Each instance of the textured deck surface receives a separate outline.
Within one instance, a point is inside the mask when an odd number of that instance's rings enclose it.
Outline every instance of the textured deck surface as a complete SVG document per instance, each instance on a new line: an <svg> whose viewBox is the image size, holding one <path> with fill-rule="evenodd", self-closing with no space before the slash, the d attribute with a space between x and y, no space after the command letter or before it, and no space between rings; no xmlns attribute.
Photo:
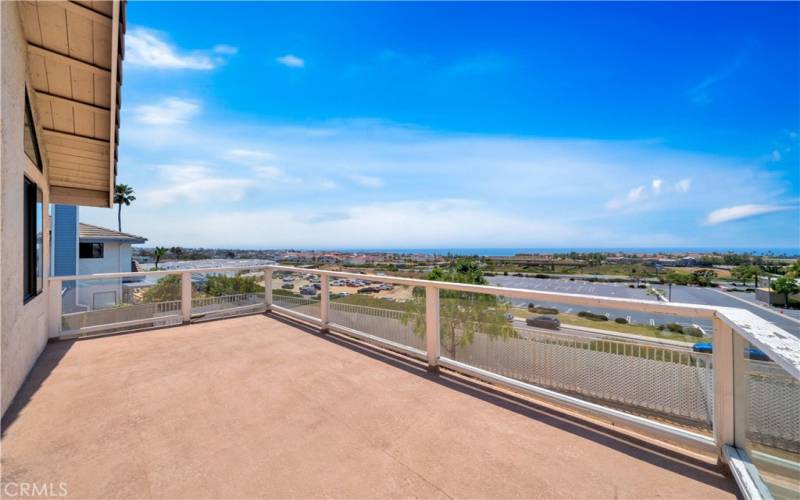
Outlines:
<svg viewBox="0 0 800 500"><path fill-rule="evenodd" d="M49 345L4 419L2 446L2 481L65 484L70 496L78 497L371 498L379 497L544 498L593 498L636 497L709 498L734 496L735 485L710 464L636 441L551 410L448 376L431 375L418 365L329 336L320 335L273 317L257 315L169 329Z"/></svg>

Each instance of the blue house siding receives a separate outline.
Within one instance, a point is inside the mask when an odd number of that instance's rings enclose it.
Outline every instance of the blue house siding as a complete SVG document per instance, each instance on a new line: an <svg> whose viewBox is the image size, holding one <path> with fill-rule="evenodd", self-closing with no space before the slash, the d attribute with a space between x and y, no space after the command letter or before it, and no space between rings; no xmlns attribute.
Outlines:
<svg viewBox="0 0 800 500"><path fill-rule="evenodd" d="M54 205L53 230L53 275L58 276L73 275L77 274L78 220L78 209L76 206L64 205Z"/></svg>

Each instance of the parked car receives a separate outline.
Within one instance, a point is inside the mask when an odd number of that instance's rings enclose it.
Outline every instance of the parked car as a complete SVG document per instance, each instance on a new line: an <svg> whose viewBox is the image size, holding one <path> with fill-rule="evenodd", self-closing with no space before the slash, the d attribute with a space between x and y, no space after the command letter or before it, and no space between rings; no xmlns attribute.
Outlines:
<svg viewBox="0 0 800 500"><path fill-rule="evenodd" d="M291 283L284 283L281 287L281 288L286 289L293 289L294 287L295 286Z"/></svg>
<svg viewBox="0 0 800 500"><path fill-rule="evenodd" d="M764 352L757 348L749 345L745 352L748 358L752 360L771 362L772 361ZM710 342L699 342L692 345L692 350L699 353L712 354L713 350L713 344Z"/></svg>
<svg viewBox="0 0 800 500"><path fill-rule="evenodd" d="M539 316L535 317L528 317L526 320L526 324L529 326L557 330L560 328L560 322L557 318L550 316Z"/></svg>
<svg viewBox="0 0 800 500"><path fill-rule="evenodd" d="M320 290L321 288L321 284L319 283L314 282L312 285L316 290Z"/></svg>
<svg viewBox="0 0 800 500"><path fill-rule="evenodd" d="M380 291L375 287L365 287L358 289L358 293L374 293Z"/></svg>
<svg viewBox="0 0 800 500"><path fill-rule="evenodd" d="M317 291L315 287L307 285L308 286L303 286L300 290L300 294L303 295L316 295Z"/></svg>

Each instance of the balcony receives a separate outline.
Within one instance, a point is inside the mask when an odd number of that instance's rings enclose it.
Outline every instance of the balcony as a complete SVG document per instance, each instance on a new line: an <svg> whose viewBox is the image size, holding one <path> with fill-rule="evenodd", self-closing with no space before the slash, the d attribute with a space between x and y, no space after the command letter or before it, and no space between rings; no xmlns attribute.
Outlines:
<svg viewBox="0 0 800 500"><path fill-rule="evenodd" d="M641 497L708 498L736 496L789 497L797 493L798 422L797 339L744 311L426 281L269 266L250 271L262 289L212 295L202 276L241 273L224 269L146 273L151 282L130 282L131 274L61 278L52 337L65 339L49 345L5 417L3 443L4 481L65 484L70 495L82 497L445 497ZM573 304L589 304L707 320L714 326L714 354L692 353L679 345L576 330L544 331L500 324L482 312L511 304L514 298ZM392 285L391 295L378 306L346 301L333 283L344 278ZM102 294L121 286L123 301L110 307L81 306L88 291ZM469 302L484 295L503 299L472 310ZM319 291L298 296L299 281ZM150 329L122 336L106 333ZM753 345L766 357L752 357Z"/></svg>

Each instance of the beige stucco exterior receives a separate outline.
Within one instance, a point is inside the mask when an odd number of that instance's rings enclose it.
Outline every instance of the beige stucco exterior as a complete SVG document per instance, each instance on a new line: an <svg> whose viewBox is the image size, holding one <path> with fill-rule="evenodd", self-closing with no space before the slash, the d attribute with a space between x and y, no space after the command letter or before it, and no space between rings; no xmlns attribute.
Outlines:
<svg viewBox="0 0 800 500"><path fill-rule="evenodd" d="M47 343L48 283L44 281L42 293L23 304L23 184L25 175L39 186L43 193L46 208L49 201L49 189L45 173L40 172L28 158L23 149L24 119L24 100L27 77L26 43L16 2L0 2L0 22L2 26L2 35L0 59L0 74L2 78L2 93L0 97L2 136L0 147L0 246L0 372L2 407L3 414ZM43 228L44 238L44 276L49 275L49 217L45 208Z"/></svg>

